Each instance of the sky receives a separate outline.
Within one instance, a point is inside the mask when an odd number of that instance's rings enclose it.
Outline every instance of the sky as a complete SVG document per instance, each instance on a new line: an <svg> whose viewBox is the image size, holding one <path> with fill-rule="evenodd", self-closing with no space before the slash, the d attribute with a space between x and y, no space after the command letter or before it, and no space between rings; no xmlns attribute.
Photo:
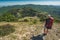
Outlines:
<svg viewBox="0 0 60 40"><path fill-rule="evenodd" d="M17 5L21 5L30 4L43 5L60 5L60 0L0 0L0 6L4 6Z"/></svg>
<svg viewBox="0 0 60 40"><path fill-rule="evenodd" d="M1 1L60 1L60 0L0 0Z"/></svg>

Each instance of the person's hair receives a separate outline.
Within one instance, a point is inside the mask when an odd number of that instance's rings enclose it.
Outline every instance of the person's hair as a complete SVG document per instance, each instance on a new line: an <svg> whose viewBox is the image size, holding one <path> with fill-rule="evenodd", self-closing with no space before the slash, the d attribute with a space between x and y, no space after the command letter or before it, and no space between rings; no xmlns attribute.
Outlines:
<svg viewBox="0 0 60 40"><path fill-rule="evenodd" d="M48 16L51 16L49 13Z"/></svg>
<svg viewBox="0 0 60 40"><path fill-rule="evenodd" d="M52 15L48 14L47 13L46 18L50 18L47 16L51 16Z"/></svg>

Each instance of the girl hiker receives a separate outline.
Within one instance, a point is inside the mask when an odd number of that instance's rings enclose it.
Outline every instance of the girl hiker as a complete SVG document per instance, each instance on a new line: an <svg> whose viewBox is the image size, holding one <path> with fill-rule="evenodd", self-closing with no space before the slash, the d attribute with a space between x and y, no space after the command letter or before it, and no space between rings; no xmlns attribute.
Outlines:
<svg viewBox="0 0 60 40"><path fill-rule="evenodd" d="M44 31L44 35L46 35L48 33L48 29L52 29L52 27L54 19L51 15L48 15L48 17L45 21Z"/></svg>

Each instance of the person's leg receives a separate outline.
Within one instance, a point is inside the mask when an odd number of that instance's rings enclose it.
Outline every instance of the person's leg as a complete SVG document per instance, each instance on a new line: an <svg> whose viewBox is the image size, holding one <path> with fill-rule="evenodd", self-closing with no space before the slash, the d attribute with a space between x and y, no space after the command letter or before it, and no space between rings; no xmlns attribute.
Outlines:
<svg viewBox="0 0 60 40"><path fill-rule="evenodd" d="M46 29L45 27L44 30L44 34L46 30Z"/></svg>
<svg viewBox="0 0 60 40"><path fill-rule="evenodd" d="M46 34L46 30L47 30L45 26L44 30L44 34Z"/></svg>
<svg viewBox="0 0 60 40"><path fill-rule="evenodd" d="M46 34L48 33L48 29L47 27Z"/></svg>
<svg viewBox="0 0 60 40"><path fill-rule="evenodd" d="M48 28L44 28L44 34L47 34L48 32Z"/></svg>

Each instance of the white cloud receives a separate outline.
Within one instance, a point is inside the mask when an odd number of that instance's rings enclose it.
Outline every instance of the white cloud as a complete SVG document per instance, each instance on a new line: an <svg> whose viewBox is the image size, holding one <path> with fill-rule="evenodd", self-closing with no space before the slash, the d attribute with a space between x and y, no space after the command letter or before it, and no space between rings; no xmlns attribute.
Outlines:
<svg viewBox="0 0 60 40"><path fill-rule="evenodd" d="M60 5L60 1L27 1L23 2L19 1L21 2L16 1L14 2L0 2L0 6L4 6L13 5L19 5L30 4L42 5Z"/></svg>
<svg viewBox="0 0 60 40"><path fill-rule="evenodd" d="M60 5L60 1L48 1L44 2L39 2L36 4L47 5Z"/></svg>

